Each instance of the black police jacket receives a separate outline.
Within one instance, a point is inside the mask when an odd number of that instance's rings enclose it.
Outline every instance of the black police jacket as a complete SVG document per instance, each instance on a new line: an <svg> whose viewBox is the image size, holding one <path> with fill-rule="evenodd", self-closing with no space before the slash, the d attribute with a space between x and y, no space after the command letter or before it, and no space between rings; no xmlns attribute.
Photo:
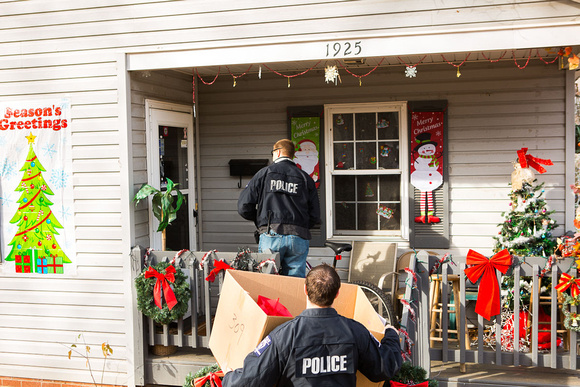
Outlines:
<svg viewBox="0 0 580 387"><path fill-rule="evenodd" d="M285 224L297 226L308 230L320 222L320 207L318 195L313 179L306 173L297 167L295 163L288 158L282 158L257 172L240 195L238 202L238 213L245 219L254 221L258 228L271 224Z"/></svg>
<svg viewBox="0 0 580 387"><path fill-rule="evenodd" d="M393 377L400 368L402 360L398 336L395 330L389 328L380 342L360 323L337 314L334 308L316 308L305 310L294 319L277 327L260 343L256 349L245 358L243 367L226 374L223 380L224 387L317 386L355 386L357 369L374 383Z"/></svg>

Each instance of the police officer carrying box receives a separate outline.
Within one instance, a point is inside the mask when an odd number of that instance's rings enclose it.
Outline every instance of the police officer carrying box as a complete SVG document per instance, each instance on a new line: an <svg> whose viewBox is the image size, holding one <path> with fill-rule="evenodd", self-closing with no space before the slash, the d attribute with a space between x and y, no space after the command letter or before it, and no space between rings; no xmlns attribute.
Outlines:
<svg viewBox="0 0 580 387"><path fill-rule="evenodd" d="M274 163L258 171L240 195L238 202L238 212L245 219L254 221L260 233L259 242L259 252L267 249L280 253L281 266L281 274L299 277L305 277L306 260L309 249L309 242L311 234L309 229L320 223L320 206L317 191L313 179L292 161L295 151L295 145L291 140L283 139L274 144L272 154Z"/></svg>
<svg viewBox="0 0 580 387"><path fill-rule="evenodd" d="M390 326L386 326L384 336L380 343L363 325L354 320L338 315L332 304L338 294L341 283L339 276L331 266L324 264L312 269L307 275L304 288L307 296L307 307L300 315L274 329L245 359L243 368L228 372L223 378L223 386L265 387L276 386L355 386L357 369L374 383L393 377L400 368L402 360L397 330Z"/></svg>

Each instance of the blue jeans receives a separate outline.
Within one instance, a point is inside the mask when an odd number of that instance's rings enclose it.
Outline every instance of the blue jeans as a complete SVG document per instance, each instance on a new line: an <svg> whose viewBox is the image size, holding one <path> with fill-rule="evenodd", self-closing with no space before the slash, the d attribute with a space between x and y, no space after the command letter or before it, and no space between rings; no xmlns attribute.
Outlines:
<svg viewBox="0 0 580 387"><path fill-rule="evenodd" d="M280 274L284 275L304 278L306 274L306 261L309 248L309 241L294 235L282 235L270 231L270 233L261 233L259 243L259 252L269 249L273 252L280 252L281 271Z"/></svg>

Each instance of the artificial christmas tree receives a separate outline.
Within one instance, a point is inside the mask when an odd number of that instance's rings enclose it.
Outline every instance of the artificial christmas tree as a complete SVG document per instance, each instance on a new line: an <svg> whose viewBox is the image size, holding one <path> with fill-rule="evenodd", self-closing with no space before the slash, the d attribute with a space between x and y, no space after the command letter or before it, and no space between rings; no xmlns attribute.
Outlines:
<svg viewBox="0 0 580 387"><path fill-rule="evenodd" d="M29 146L29 151L24 164L20 171L24 171L23 177L15 191L22 192L18 201L19 207L9 223L17 223L18 230L8 245L12 247L5 261L15 261L15 271L19 273L64 274L64 264L71 262L60 246L56 238L59 234L56 229L63 227L58 221L50 208L53 204L46 196L54 194L41 174L46 171L36 156L33 146L36 136L31 134L27 136Z"/></svg>
<svg viewBox="0 0 580 387"><path fill-rule="evenodd" d="M519 160L514 164L515 170L512 175L512 190L509 195L510 199L510 210L501 214L506 220L499 225L501 229L498 236L494 237L495 242L494 252L498 252L506 248L511 254L521 256L539 256L548 257L554 253L556 242L552 236L551 231L557 227L556 223L550 216L554 211L547 210L544 196L544 183L538 184L530 167L534 167L538 172L542 173L546 170L539 164L552 165L551 161L538 159L526 154L528 148L523 148L518 152Z"/></svg>

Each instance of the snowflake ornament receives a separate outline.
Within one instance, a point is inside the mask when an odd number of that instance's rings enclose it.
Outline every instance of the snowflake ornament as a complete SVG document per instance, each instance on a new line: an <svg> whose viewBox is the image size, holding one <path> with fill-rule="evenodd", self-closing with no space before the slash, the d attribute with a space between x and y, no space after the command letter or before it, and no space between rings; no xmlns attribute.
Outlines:
<svg viewBox="0 0 580 387"><path fill-rule="evenodd" d="M409 78L411 78L416 77L417 73L417 69L416 66L407 66L405 70L405 76Z"/></svg>
<svg viewBox="0 0 580 387"><path fill-rule="evenodd" d="M332 66L327 66L325 69L325 83L334 82L336 86L337 80L340 76L336 65Z"/></svg>

